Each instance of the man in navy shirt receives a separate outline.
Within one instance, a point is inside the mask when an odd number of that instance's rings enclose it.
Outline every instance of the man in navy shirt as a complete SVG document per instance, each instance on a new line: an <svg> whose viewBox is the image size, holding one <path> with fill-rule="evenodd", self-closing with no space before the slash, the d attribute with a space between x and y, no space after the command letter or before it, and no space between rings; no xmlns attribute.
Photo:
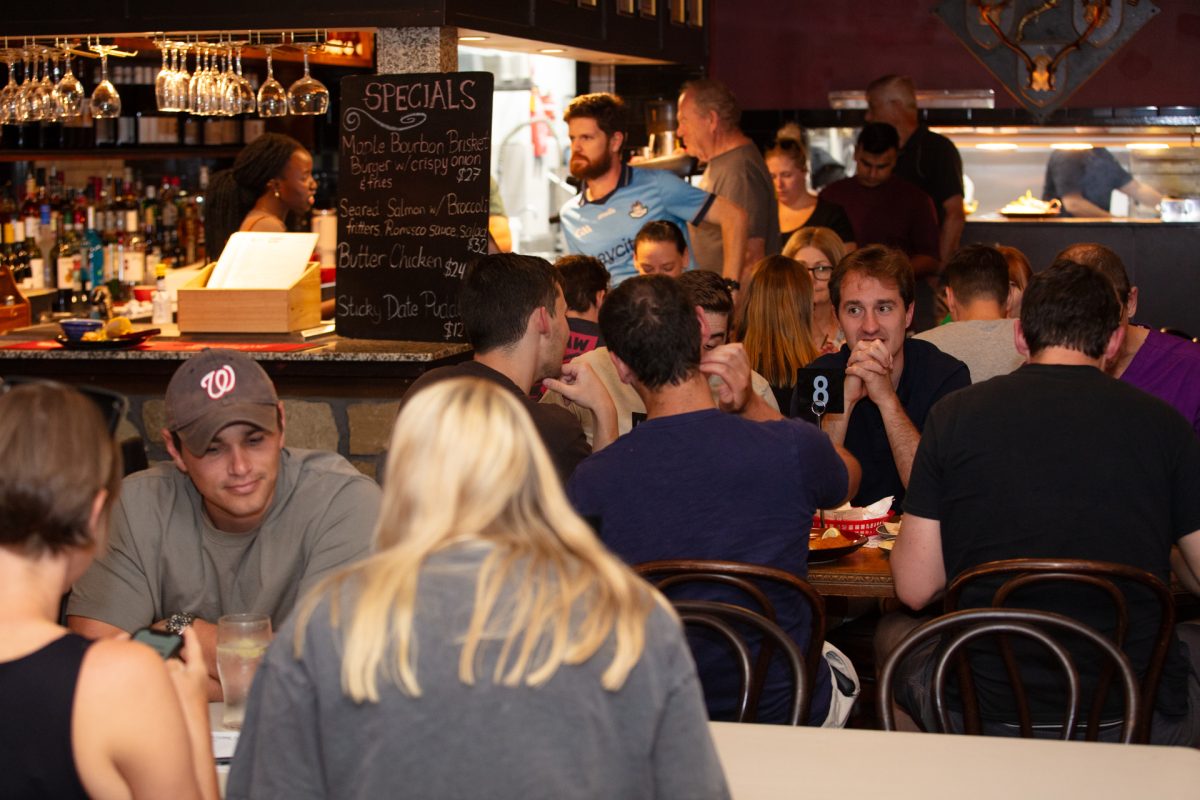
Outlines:
<svg viewBox="0 0 1200 800"><path fill-rule="evenodd" d="M858 466L854 458L808 422L784 419L749 388L749 363L740 345L722 345L700 357L702 317L675 280L656 274L630 279L612 292L601 309L600 323L621 381L630 384L645 404L647 419L604 450L581 463L567 486L568 494L580 514L595 521L604 544L630 564L676 558L733 560L775 567L806 577L808 536L814 509L838 505L857 488ZM699 649L696 654L711 713L719 718L734 706L734 677L722 655ZM817 676L809 723L820 725L842 723L849 703L832 703L830 673L822 667ZM810 635L807 613L790 597L773 598L780 625L804 648ZM759 721L782 721L788 706L787 678L781 673L770 677L759 707ZM723 382L716 408L707 375L717 375Z"/></svg>
<svg viewBox="0 0 1200 800"><path fill-rule="evenodd" d="M968 366L924 341L904 338L914 312L914 279L910 262L900 250L874 245L854 251L836 266L830 280L830 295L847 340L839 352L817 358L811 368L845 368L844 413L827 415L823 421L834 443L845 446L862 464L862 483L852 502L859 507L892 495L898 508L903 498L927 413L934 403L946 394L970 384ZM792 416L806 416L800 392L793 395Z"/></svg>
<svg viewBox="0 0 1200 800"><path fill-rule="evenodd" d="M615 284L637 274L634 264L634 241L643 224L658 219L668 219L684 229L690 223L710 222L720 226L724 254L723 275L734 280L740 275L746 250L747 220L745 212L732 202L695 188L669 172L626 166L620 158L625 141L624 105L619 97L605 92L575 97L565 113L571 144L570 174L584 182L580 194L563 205L559 213L569 252L595 256L607 267Z"/></svg>

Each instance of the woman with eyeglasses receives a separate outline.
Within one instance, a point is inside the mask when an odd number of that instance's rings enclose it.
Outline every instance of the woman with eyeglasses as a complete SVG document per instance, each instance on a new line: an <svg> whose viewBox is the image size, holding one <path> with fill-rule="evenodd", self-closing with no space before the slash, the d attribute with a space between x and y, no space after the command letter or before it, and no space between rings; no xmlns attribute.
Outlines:
<svg viewBox="0 0 1200 800"><path fill-rule="evenodd" d="M832 353L840 350L845 338L837 318L837 310L833 307L829 287L829 282L834 268L848 252L844 243L832 229L821 227L811 227L799 230L786 241L783 254L800 262L807 268L813 282L813 308L811 318L811 336L820 354Z"/></svg>
<svg viewBox="0 0 1200 800"><path fill-rule="evenodd" d="M763 155L774 184L778 205L781 234L781 241L787 242L790 236L802 229L814 227L826 227L835 231L850 251L854 249L854 232L849 218L840 206L821 200L807 188L809 155L805 144L798 139L780 138Z"/></svg>

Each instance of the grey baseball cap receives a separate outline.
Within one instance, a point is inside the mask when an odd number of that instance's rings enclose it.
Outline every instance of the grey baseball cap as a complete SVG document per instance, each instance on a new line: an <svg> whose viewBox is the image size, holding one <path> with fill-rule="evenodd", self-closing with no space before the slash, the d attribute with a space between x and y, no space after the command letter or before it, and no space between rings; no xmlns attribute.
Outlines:
<svg viewBox="0 0 1200 800"><path fill-rule="evenodd" d="M167 429L178 435L190 453L198 455L204 453L215 436L224 428L232 424L245 423L270 432L278 431L277 395L272 382L260 365L246 354L235 350L205 349L185 362L174 374L167 388L165 399Z"/></svg>

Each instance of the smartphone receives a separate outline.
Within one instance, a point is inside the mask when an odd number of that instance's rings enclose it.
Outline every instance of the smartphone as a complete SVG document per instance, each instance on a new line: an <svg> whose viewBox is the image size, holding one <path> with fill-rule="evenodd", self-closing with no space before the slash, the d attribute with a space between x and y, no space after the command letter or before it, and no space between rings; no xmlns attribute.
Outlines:
<svg viewBox="0 0 1200 800"><path fill-rule="evenodd" d="M155 650L165 660L175 657L179 657L183 644L183 637L177 634L157 631L147 627L134 632L131 638L135 641L146 644Z"/></svg>

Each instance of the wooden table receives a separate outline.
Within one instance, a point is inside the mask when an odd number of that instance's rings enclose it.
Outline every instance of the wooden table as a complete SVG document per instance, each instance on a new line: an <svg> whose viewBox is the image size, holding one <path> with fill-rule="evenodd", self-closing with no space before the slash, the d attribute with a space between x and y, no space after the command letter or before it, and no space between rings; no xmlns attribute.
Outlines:
<svg viewBox="0 0 1200 800"><path fill-rule="evenodd" d="M862 547L850 554L831 563L820 565L810 565L807 581L823 595L854 597L894 598L895 594L888 553L882 549Z"/></svg>
<svg viewBox="0 0 1200 800"><path fill-rule="evenodd" d="M713 722L709 725L734 800L792 800L799 797L828 797L932 800L969 797L973 800L1024 798L1195 798L1200 770L1200 751L1181 747L1055 741L845 729L829 729Z"/></svg>

